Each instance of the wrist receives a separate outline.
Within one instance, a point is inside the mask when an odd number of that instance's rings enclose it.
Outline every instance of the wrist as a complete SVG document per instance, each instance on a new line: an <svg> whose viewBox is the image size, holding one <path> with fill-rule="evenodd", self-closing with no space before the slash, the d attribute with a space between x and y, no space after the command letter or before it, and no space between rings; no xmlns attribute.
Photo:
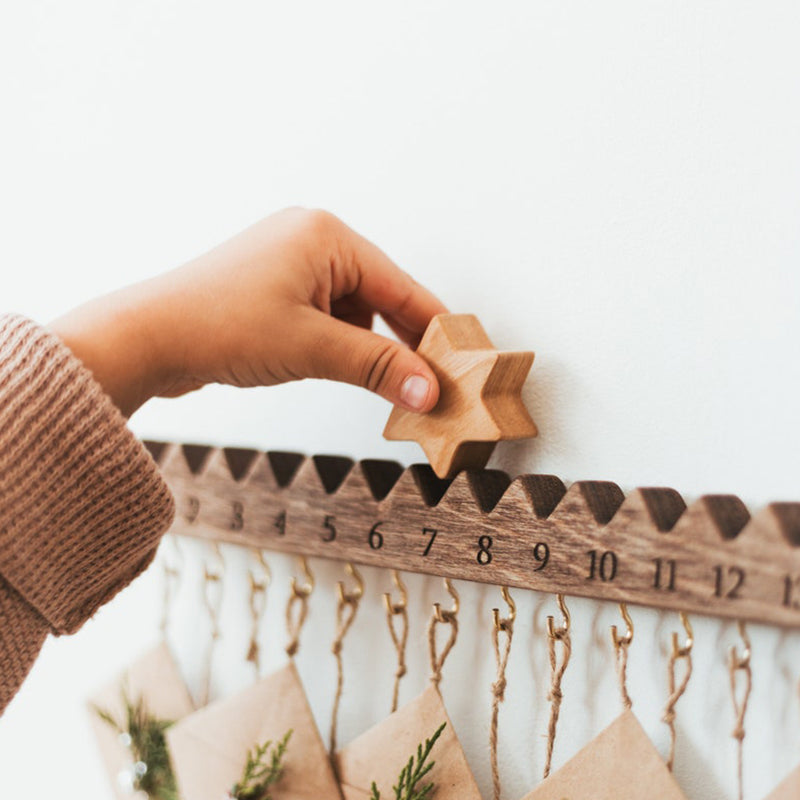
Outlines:
<svg viewBox="0 0 800 800"><path fill-rule="evenodd" d="M128 295L138 293L133 289L99 298L73 310L53 321L48 328L59 337L92 374L124 416L128 417L156 393L161 379L160 356L150 310Z"/></svg>

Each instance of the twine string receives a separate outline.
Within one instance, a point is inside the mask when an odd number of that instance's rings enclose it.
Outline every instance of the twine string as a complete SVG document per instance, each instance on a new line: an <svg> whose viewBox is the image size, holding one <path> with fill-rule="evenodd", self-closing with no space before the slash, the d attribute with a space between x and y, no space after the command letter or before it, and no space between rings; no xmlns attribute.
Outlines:
<svg viewBox="0 0 800 800"><path fill-rule="evenodd" d="M256 678L261 675L261 652L258 640L258 634L266 609L267 589L271 579L271 572L263 554L260 550L255 550L254 555L259 567L249 569L250 592L249 597L249 606L251 621L250 640L247 651L246 660L253 664Z"/></svg>
<svg viewBox="0 0 800 800"><path fill-rule="evenodd" d="M336 659L337 667L337 681L331 720L329 744L329 752L332 758L336 752L337 742L338 717L344 685L344 676L342 654L343 641L356 616L363 593L363 582L359 574L352 564L348 563L346 567L348 574L352 576L356 583L355 588L351 590L346 589L344 583L340 581L337 586L338 594L338 600L336 612L336 632L331 649Z"/></svg>
<svg viewBox="0 0 800 800"><path fill-rule="evenodd" d="M222 600L223 588L224 562L218 544L214 543L212 547L213 559L206 560L204 567L203 600L211 625L210 638L205 665L205 670L200 698L200 706L205 706L209 701L212 672L213 657L220 634L219 618Z"/></svg>
<svg viewBox="0 0 800 800"><path fill-rule="evenodd" d="M163 566L163 587L161 620L159 627L162 639L166 642L170 614L181 575L182 555L175 534L168 534L164 541L170 543L175 553L175 561L171 560L165 553L162 560Z"/></svg>
<svg viewBox="0 0 800 800"><path fill-rule="evenodd" d="M453 598L453 607L449 610L443 609L439 603L434 603L434 611L429 622L427 630L431 672L431 682L441 694L440 685L442 678L442 672L445 661L456 643L459 628L457 616L459 609L459 596L449 579L444 579L446 588ZM436 641L436 632L438 624L445 624L449 626L450 634L442 649L439 653Z"/></svg>
<svg viewBox="0 0 800 800"><path fill-rule="evenodd" d="M409 622L407 608L407 591L397 570L392 570L393 581L400 592L401 599L397 602L393 601L389 593L384 593L384 599L386 610L387 622L391 638L397 654L397 666L394 676L394 680L391 713L395 712L398 707L400 682L407 672L405 657L408 636ZM396 629L395 621L399 617L399 633Z"/></svg>
<svg viewBox="0 0 800 800"><path fill-rule="evenodd" d="M497 670L497 677L491 688L492 694L492 712L490 730L490 757L494 800L500 800L501 794L501 786L498 761L498 730L499 704L504 701L507 685L506 672L513 635L513 630L516 612L515 606L509 595L507 587L503 587L502 593L509 607L509 616L501 619L497 608L493 609L493 623L491 631L491 636ZM505 634L503 646L500 643L500 634Z"/></svg>
<svg viewBox="0 0 800 800"><path fill-rule="evenodd" d="M626 625L626 633L620 637L616 624L611 629L611 637L614 648L616 668L622 704L626 710L630 710L633 704L627 688L627 678L628 652L634 636L633 624L625 604L621 602L620 610Z"/></svg>
<svg viewBox="0 0 800 800"><path fill-rule="evenodd" d="M547 698L551 705L551 709L548 728L545 764L543 777L547 778L551 771L554 746L563 694L561 686L562 680L570 660L572 650L570 632L570 617L562 594L558 594L557 599L563 618L563 625L556 630L552 616L548 616L548 649L551 672L551 683L548 693ZM557 644L561 647L560 659L557 652Z"/></svg>
<svg viewBox="0 0 800 800"><path fill-rule="evenodd" d="M299 650L300 636L308 615L309 600L314 588L314 577L305 558L301 557L300 562L306 581L303 585L299 585L295 577L291 577L290 593L285 612L286 625L289 638L286 646L285 651L290 658L294 658Z"/></svg>
<svg viewBox="0 0 800 800"><path fill-rule="evenodd" d="M676 745L676 705L685 692L693 672L693 664L691 652L693 647L693 633L688 618L682 611L680 615L687 635L687 640L683 647L678 646L678 633L672 633L672 648L667 668L668 682L668 697L662 718L663 722L667 724L670 732L670 748L666 764L669 770L673 771L675 759ZM680 660L684 662L684 670L682 679L678 682L676 678L677 665Z"/></svg>
<svg viewBox="0 0 800 800"><path fill-rule="evenodd" d="M744 625L740 620L738 626L740 635L744 645L744 653L740 656L735 645L730 648L728 661L731 697L735 715L735 723L731 734L737 744L737 772L738 800L743 800L744 795L743 784L743 745L746 733L745 726L745 718L752 687L752 670L750 662L751 652L751 644ZM743 688L740 695L738 688L738 682L737 677L741 673L743 677Z"/></svg>

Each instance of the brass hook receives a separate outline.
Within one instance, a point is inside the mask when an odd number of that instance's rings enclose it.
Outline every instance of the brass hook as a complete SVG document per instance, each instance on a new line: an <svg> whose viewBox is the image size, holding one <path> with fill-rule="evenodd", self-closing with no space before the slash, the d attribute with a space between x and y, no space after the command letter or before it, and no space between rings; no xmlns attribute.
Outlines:
<svg viewBox="0 0 800 800"><path fill-rule="evenodd" d="M460 597L449 578L445 578L444 581L445 588L451 596L453 600L453 604L450 610L443 610L438 602L434 603L434 616L437 622L442 623L450 623L457 615L460 608Z"/></svg>
<svg viewBox="0 0 800 800"><path fill-rule="evenodd" d="M732 670L746 670L750 668L751 650L751 642L744 622L740 620L737 623L739 634L744 646L743 654L739 657L737 646L733 644L729 651L729 659Z"/></svg>
<svg viewBox="0 0 800 800"><path fill-rule="evenodd" d="M221 580L224 571L225 563L218 543L215 540L211 545L212 552L216 561L217 570L212 568L209 560L205 560L204 565L204 578L206 582L215 582Z"/></svg>
<svg viewBox="0 0 800 800"><path fill-rule="evenodd" d="M611 637L614 644L615 648L619 648L623 646L627 646L631 644L633 640L634 632L633 623L625 603L620 603L619 606L620 611L626 625L626 632L624 636L619 636L617 626L613 625L611 628Z"/></svg>
<svg viewBox="0 0 800 800"><path fill-rule="evenodd" d="M290 582L290 589L293 597L304 598L308 598L312 593L315 586L315 579L313 574L309 567L306 557L302 556L299 560L305 579L305 583L301 586L298 585L297 579L293 576Z"/></svg>
<svg viewBox="0 0 800 800"><path fill-rule="evenodd" d="M345 569L347 573L354 581L356 586L351 590L346 590L343 580L337 583L337 591L340 603L355 604L362 598L364 591L364 583L361 575L351 562L347 562Z"/></svg>
<svg viewBox="0 0 800 800"><path fill-rule="evenodd" d="M392 579L395 586L398 590L400 594L400 600L394 603L389 592L383 594L384 601L387 613L394 615L402 613L407 607L408 596L406 587L401 578L398 570L392 570Z"/></svg>
<svg viewBox="0 0 800 800"><path fill-rule="evenodd" d="M507 632L512 629L516 616L516 605L510 594L507 586L501 586L501 595L508 607L509 612L508 617L501 619L498 608L492 609L493 621L495 628L498 632L503 631Z"/></svg>
<svg viewBox="0 0 800 800"><path fill-rule="evenodd" d="M554 616L547 616L547 629L549 637L554 640L563 640L569 635L571 620L569 611L565 603L564 594L558 593L556 597L563 620L561 627L556 629L554 623Z"/></svg>
<svg viewBox="0 0 800 800"><path fill-rule="evenodd" d="M681 647L678 642L678 632L672 632L672 654L675 659L688 657L692 651L694 643L694 635L692 626L690 620L685 612L679 612L681 621L686 634L685 644Z"/></svg>
<svg viewBox="0 0 800 800"><path fill-rule="evenodd" d="M271 569L265 558L263 551L259 549L253 549L252 553L259 565L261 572L261 579L256 575L256 571L251 567L248 572L249 576L251 592L253 593L264 592L272 579L272 574Z"/></svg>

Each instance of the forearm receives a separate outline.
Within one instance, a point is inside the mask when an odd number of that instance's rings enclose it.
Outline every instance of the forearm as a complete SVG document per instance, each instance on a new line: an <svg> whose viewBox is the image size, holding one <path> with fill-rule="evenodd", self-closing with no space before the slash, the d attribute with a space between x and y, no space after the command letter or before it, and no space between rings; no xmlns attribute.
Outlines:
<svg viewBox="0 0 800 800"><path fill-rule="evenodd" d="M47 633L72 633L103 604L147 566L175 511L171 494L143 445L132 435L118 409L79 360L49 331L22 317L0 316L0 661L0 713L22 680Z"/></svg>

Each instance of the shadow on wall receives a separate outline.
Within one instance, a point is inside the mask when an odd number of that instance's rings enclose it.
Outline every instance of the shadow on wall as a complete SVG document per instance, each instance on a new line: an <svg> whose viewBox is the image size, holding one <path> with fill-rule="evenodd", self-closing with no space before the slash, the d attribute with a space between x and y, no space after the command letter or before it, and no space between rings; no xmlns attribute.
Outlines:
<svg viewBox="0 0 800 800"><path fill-rule="evenodd" d="M542 364L536 359L530 376L523 389L522 398L539 430L539 434L536 438L500 443L488 466L506 471L512 477L521 473L551 472L553 463L574 462L578 453L578 442L574 437L574 432L564 421L576 418L570 406L576 397L584 397L589 387L582 386L576 376L569 374L563 365L552 359Z"/></svg>
<svg viewBox="0 0 800 800"><path fill-rule="evenodd" d="M691 730L685 728L677 721L676 726L677 734L675 764L675 776L678 782L690 798L695 798L705 800L729 800L728 796L715 778L712 772L704 761L703 756L698 747L693 743Z"/></svg>

